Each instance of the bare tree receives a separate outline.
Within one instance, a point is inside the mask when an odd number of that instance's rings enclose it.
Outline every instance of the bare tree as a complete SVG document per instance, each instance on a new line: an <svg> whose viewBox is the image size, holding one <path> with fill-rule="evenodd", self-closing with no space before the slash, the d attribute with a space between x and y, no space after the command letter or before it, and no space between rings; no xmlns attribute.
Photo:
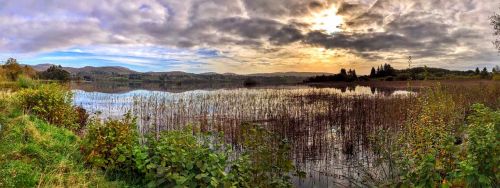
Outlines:
<svg viewBox="0 0 500 188"><path fill-rule="evenodd" d="M490 22L494 29L494 35L499 37L492 43L494 43L496 47L499 51L500 53L500 14L495 13L494 15L490 17Z"/></svg>

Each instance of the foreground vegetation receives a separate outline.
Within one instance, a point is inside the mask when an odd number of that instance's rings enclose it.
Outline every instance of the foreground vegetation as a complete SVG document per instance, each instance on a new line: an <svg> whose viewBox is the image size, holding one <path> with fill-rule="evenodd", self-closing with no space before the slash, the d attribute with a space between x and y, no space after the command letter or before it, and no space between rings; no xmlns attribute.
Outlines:
<svg viewBox="0 0 500 188"><path fill-rule="evenodd" d="M245 125L241 139L242 153L234 153L219 138L218 133L203 133L196 129L164 132L158 136L138 135L134 118L128 114L121 120L102 120L97 118L87 121L87 116L81 114L81 109L71 106L71 91L57 84L39 84L16 92L4 94L1 100L3 107L0 145L0 166L2 166L0 182L0 187L76 187L101 186L120 187L124 186L151 187L177 186L188 187L291 187L291 175L303 175L295 169L289 157L289 147L278 138L257 126Z"/></svg>
<svg viewBox="0 0 500 188"><path fill-rule="evenodd" d="M107 181L102 172L85 167L83 158L79 151L80 143L80 138L68 129L50 124L43 120L32 115L24 115L20 108L15 103L14 94L3 93L0 102L1 107L0 134L0 187L95 187L99 186L106 187L119 187L124 185L118 182Z"/></svg>

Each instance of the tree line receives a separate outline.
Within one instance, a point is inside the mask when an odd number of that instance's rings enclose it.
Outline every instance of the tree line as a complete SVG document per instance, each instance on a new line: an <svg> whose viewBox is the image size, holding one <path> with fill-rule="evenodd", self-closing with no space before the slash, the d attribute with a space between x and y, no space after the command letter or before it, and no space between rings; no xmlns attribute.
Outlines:
<svg viewBox="0 0 500 188"><path fill-rule="evenodd" d="M303 83L328 82L345 82L362 81L377 80L392 81L421 80L431 80L454 79L491 79L498 80L500 73L500 66L495 66L490 73L485 66L481 71L478 66L475 70L461 71L457 71L438 68L431 68L426 66L407 69L397 70L389 64L383 64L377 67L372 67L369 75L363 76L359 76L356 74L356 70L352 69L347 70L342 68L338 74L330 75L321 75L307 78Z"/></svg>

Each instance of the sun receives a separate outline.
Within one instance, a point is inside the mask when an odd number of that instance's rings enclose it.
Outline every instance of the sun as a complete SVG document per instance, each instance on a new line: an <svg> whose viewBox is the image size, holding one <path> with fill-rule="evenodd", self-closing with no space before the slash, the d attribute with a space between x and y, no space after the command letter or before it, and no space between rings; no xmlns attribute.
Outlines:
<svg viewBox="0 0 500 188"><path fill-rule="evenodd" d="M339 32L342 30L339 28L343 22L343 18L341 16L337 15L337 11L336 7L331 6L333 7L331 7L313 15L312 22L313 22L312 29L317 30L321 30L331 34L334 33Z"/></svg>

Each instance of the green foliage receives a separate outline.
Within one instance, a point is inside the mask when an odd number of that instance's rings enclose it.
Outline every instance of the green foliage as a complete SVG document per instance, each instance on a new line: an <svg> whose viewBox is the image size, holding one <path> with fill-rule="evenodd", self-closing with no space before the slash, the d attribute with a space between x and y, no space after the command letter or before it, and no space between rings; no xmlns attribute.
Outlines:
<svg viewBox="0 0 500 188"><path fill-rule="evenodd" d="M472 106L473 112L467 119L468 123L466 130L467 138L465 145L467 152L466 159L460 162L461 170L460 175L469 187L489 187L493 185L498 185L500 178L499 168L500 164L500 111L493 111L481 104L476 104Z"/></svg>
<svg viewBox="0 0 500 188"><path fill-rule="evenodd" d="M128 112L122 120L116 120L110 119L104 122L100 121L99 119L95 119L90 122L87 128L88 128L82 144L82 149L86 162L94 166L108 171L131 172L135 171L135 165L133 155L133 148L137 146L138 142L138 136L136 130L136 120Z"/></svg>
<svg viewBox="0 0 500 188"><path fill-rule="evenodd" d="M257 187L291 187L292 185L290 181L292 175L301 177L305 174L297 170L290 159L290 147L286 140L281 139L270 132L258 126L250 124L243 124L241 130L242 130L241 135L240 142L243 148L243 158L248 160L239 160L236 164L232 172L236 176L248 181L241 181L244 182L251 182L251 185ZM245 186L244 184L237 186Z"/></svg>
<svg viewBox="0 0 500 188"><path fill-rule="evenodd" d="M144 148L140 149L136 148L135 153L137 166L144 175L149 187L171 187L175 186L186 187L230 187L233 183L225 171L229 166L228 153L222 149L222 145L213 140L214 136L201 134L193 134L191 129L186 129L181 131L171 131L163 132L158 140L152 139Z"/></svg>
<svg viewBox="0 0 500 188"><path fill-rule="evenodd" d="M45 84L47 85L42 85L36 88L31 88L23 89L16 93L16 101L21 108L26 112L31 113L55 125L61 126L69 129L74 130L78 129L78 125L75 123L77 116L72 104L72 99L73 95L71 91L64 87L56 84Z"/></svg>

